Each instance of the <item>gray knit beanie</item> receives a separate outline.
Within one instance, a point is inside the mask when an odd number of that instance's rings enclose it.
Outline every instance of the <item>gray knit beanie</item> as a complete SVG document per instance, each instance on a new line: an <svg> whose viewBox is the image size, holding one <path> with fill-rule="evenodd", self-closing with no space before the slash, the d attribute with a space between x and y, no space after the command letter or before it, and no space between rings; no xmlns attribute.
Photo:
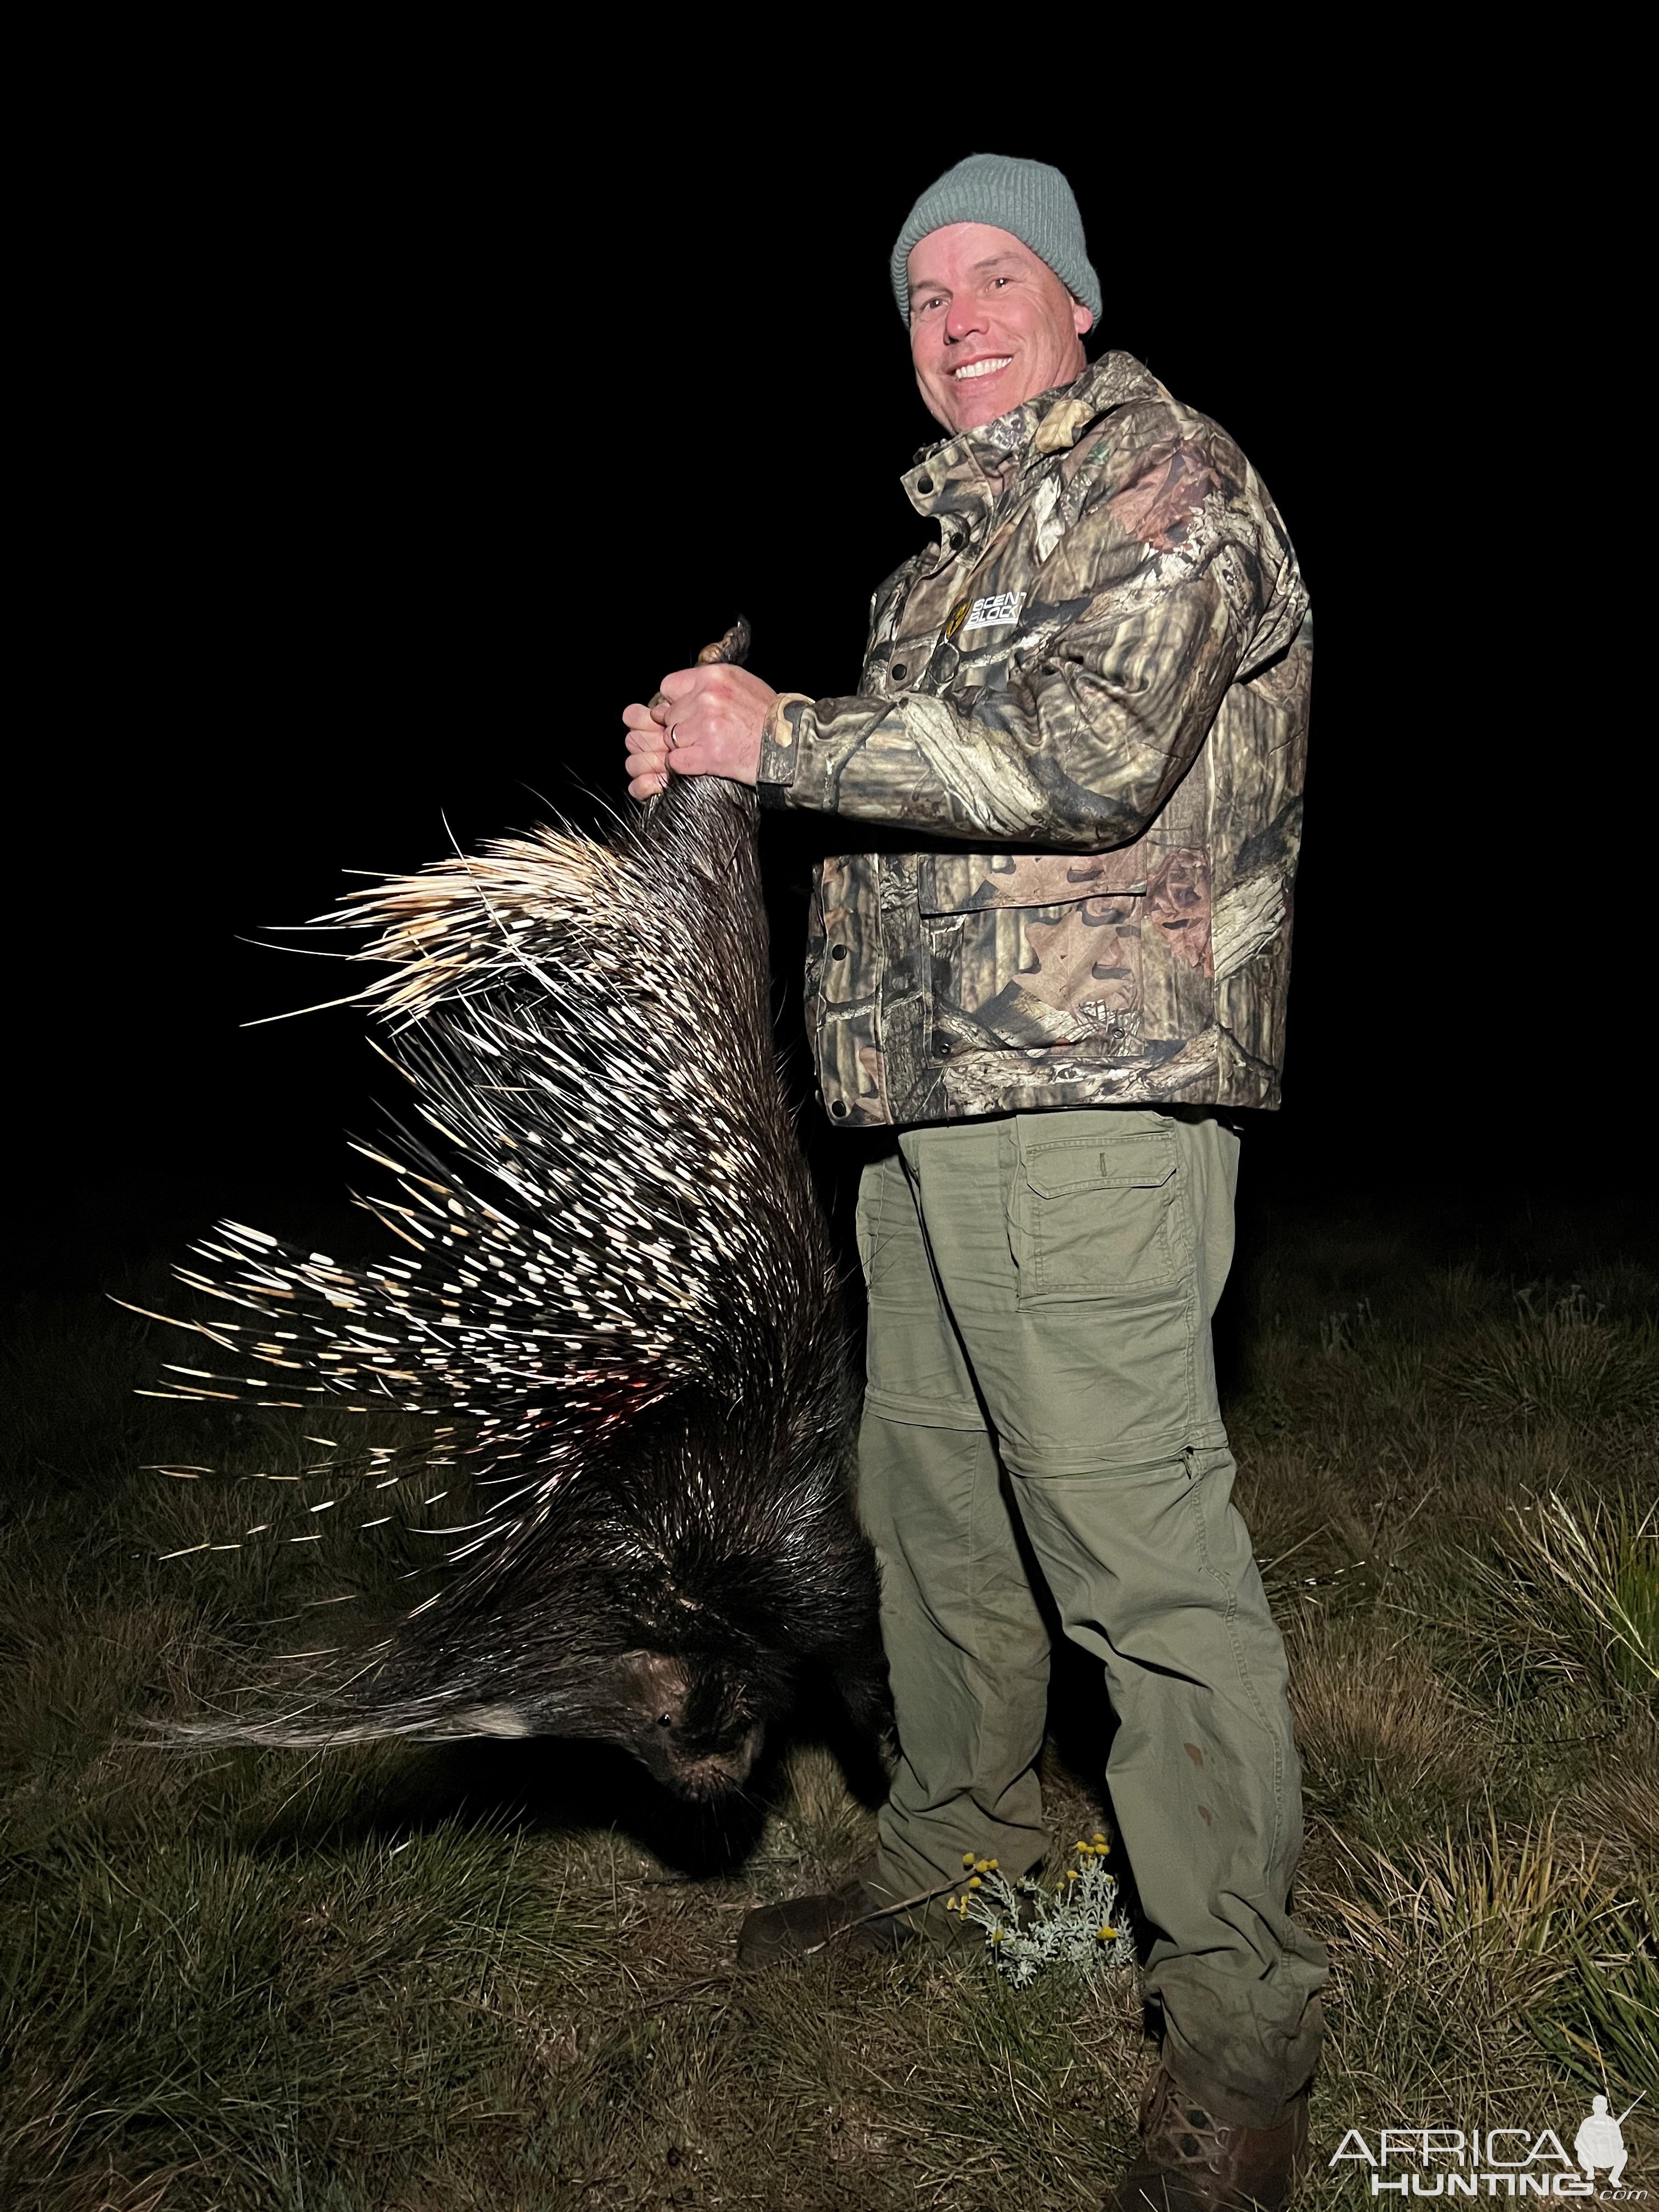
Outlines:
<svg viewBox="0 0 1659 2212"><path fill-rule="evenodd" d="M1067 179L1058 169L1042 162L994 155L975 153L947 171L915 203L900 233L891 257L891 282L902 319L908 319L908 252L922 239L936 229L960 222L977 222L1010 231L1049 266L1076 297L1099 319L1103 304L1099 277L1090 262L1079 210Z"/></svg>

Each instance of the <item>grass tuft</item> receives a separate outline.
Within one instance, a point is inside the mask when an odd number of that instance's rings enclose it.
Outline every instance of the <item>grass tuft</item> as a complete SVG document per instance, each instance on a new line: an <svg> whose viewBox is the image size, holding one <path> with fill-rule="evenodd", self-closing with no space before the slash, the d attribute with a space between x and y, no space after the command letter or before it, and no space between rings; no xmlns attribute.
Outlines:
<svg viewBox="0 0 1659 2212"><path fill-rule="evenodd" d="M1659 1341L1650 1324L1620 1326L1594 1308L1583 1287L1575 1285L1557 1297L1528 1285L1517 1293L1517 1320L1509 1330L1490 1329L1448 1370L1460 1394L1484 1412L1516 1419L1543 1416L1598 1424L1623 1419L1645 1420L1659 1409Z"/></svg>
<svg viewBox="0 0 1659 2212"><path fill-rule="evenodd" d="M1579 1936L1570 1946L1575 1973L1559 2006L1535 2024L1541 2045L1590 2088L1632 2099L1659 2100L1659 1897L1645 1889L1629 1905L1608 1914L1598 1928L1594 1947Z"/></svg>
<svg viewBox="0 0 1659 2212"><path fill-rule="evenodd" d="M1466 1623L1500 1679L1588 1687L1615 1708L1629 1700L1659 1709L1659 1503L1622 1486L1574 1506L1556 1492L1504 1505L1496 1521L1486 1559L1472 1559L1468 1565Z"/></svg>

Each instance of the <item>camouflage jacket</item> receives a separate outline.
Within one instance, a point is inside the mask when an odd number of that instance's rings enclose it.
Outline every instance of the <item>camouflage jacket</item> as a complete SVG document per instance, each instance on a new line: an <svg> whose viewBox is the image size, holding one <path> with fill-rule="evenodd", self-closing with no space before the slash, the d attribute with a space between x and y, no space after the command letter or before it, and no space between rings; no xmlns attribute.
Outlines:
<svg viewBox="0 0 1659 2212"><path fill-rule="evenodd" d="M1027 1108L1179 1102L1259 1107L1279 1103L1312 648L1308 599L1284 525L1253 468L1223 430L1180 404L1133 357L1111 353L1075 382L927 452L903 480L912 503L940 534L876 592L860 696L783 701L769 715L760 769L762 801L902 828L927 849L850 854L820 865L809 925L807 1006L825 1109L842 1126L927 1122Z"/></svg>

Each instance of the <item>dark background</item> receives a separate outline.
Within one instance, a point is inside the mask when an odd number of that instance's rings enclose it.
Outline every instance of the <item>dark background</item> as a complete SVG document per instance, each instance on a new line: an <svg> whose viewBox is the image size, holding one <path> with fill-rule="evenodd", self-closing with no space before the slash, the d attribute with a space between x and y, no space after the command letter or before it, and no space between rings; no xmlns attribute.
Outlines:
<svg viewBox="0 0 1659 2212"><path fill-rule="evenodd" d="M744 611L767 680L819 695L854 686L871 587L919 542L897 477L934 429L916 398L886 273L890 241L914 196L950 162L986 143L1060 161L1076 185L1107 305L1092 349L1125 347L1239 439L1287 517L1311 587L1320 640L1285 1110L1249 1131L1246 1189L1312 1210L1380 1206L1494 1224L1583 1189L1587 1151L1572 1138L1605 963L1582 921L1588 837L1563 822L1562 778L1593 743L1610 793L1622 776L1618 730L1564 727L1545 591L1517 586L1535 516L1527 447L1503 427L1571 283L1572 240L1540 222L1523 161L1453 168L1425 159L1423 132L1304 105L1292 144L1251 123L1170 138L1173 118L1103 111L1102 125L832 131L571 138L514 91L507 69L489 84L335 102L315 89L175 104L164 127L129 137L74 227L36 439L49 488L27 580L44 678L24 716L15 975L19 1273L65 1288L189 1236L222 1212L299 1236L331 1235L350 1167L343 1133L380 1127L378 1069L351 1011L249 1028L250 1020L334 995L341 969L247 940L332 904L353 869L404 869L546 812L623 804L620 710ZM764 826L786 1036L810 860L835 827L772 817ZM813 1149L844 1188L856 1145L819 1132Z"/></svg>

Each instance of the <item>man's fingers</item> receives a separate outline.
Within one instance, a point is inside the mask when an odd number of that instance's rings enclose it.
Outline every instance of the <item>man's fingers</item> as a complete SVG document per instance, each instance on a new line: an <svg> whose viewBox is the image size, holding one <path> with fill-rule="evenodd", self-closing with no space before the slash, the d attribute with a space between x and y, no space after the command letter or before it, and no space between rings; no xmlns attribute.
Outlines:
<svg viewBox="0 0 1659 2212"><path fill-rule="evenodd" d="M688 696L707 685L715 671L713 667L695 667L672 672L663 678L659 686L659 694L672 705L683 702Z"/></svg>
<svg viewBox="0 0 1659 2212"><path fill-rule="evenodd" d="M710 773L721 774L726 772L716 748L705 740L678 744L668 754L665 764L677 775L689 775Z"/></svg>
<svg viewBox="0 0 1659 2212"><path fill-rule="evenodd" d="M704 742L672 746L629 746L625 763L630 777L665 774L671 769L676 773L694 774L718 768L718 763L711 757L710 748Z"/></svg>
<svg viewBox="0 0 1659 2212"><path fill-rule="evenodd" d="M624 709L623 718L627 730L659 740L664 728L673 710L669 702L665 702L649 707L635 702Z"/></svg>
<svg viewBox="0 0 1659 2212"><path fill-rule="evenodd" d="M701 747L675 746L672 725L676 716L690 719L694 698L709 672L702 667L672 672L663 679L657 699L648 706L634 702L624 711L628 789L632 798L645 800L666 788L671 756L675 771L697 772Z"/></svg>

